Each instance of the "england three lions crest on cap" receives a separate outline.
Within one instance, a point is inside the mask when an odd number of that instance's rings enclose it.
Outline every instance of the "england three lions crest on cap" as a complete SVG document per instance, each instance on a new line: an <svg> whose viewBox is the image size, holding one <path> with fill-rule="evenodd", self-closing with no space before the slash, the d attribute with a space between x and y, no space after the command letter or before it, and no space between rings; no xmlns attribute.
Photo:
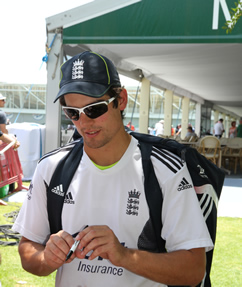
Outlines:
<svg viewBox="0 0 242 287"><path fill-rule="evenodd" d="M73 62L72 73L72 79L83 79L84 68L83 66L84 62L82 59L81 62L78 58L77 60Z"/></svg>

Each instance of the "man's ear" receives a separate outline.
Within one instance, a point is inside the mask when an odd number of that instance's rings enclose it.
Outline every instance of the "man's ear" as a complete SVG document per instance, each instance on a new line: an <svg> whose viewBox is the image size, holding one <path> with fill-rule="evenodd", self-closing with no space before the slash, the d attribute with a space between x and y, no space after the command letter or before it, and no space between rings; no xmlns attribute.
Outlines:
<svg viewBox="0 0 242 287"><path fill-rule="evenodd" d="M127 91L128 90L124 89L120 92L119 97L120 97L119 100L119 106L121 111L125 109L127 105L128 100L128 96Z"/></svg>

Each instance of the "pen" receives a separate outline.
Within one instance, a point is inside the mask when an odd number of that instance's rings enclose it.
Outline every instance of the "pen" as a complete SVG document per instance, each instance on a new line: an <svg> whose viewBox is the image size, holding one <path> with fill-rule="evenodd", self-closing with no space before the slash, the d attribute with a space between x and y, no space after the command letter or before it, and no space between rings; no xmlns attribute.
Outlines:
<svg viewBox="0 0 242 287"><path fill-rule="evenodd" d="M66 257L66 260L64 261L67 261L75 251L77 247L80 242L80 240L75 240L75 241L68 253ZM83 227L80 231L81 231L88 227L88 225L87 225Z"/></svg>

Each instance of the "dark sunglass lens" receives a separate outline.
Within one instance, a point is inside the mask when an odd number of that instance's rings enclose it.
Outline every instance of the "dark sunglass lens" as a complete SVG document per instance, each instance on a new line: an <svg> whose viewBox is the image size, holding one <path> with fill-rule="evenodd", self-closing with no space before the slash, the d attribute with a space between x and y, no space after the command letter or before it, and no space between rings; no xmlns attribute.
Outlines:
<svg viewBox="0 0 242 287"><path fill-rule="evenodd" d="M70 109L64 109L64 111L68 118L72 120L77 121L79 118L79 112L78 110Z"/></svg>
<svg viewBox="0 0 242 287"><path fill-rule="evenodd" d="M107 112L108 108L108 107L105 103L103 104L97 105L88 107L84 109L84 113L90 118L94 119L102 115Z"/></svg>

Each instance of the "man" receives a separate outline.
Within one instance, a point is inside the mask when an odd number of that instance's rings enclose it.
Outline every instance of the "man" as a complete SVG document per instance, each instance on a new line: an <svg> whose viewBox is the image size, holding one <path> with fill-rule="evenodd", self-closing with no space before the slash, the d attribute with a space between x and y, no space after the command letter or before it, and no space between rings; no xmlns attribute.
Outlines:
<svg viewBox="0 0 242 287"><path fill-rule="evenodd" d="M240 118L240 122L237 128L237 137L238 137L242 138L242 118Z"/></svg>
<svg viewBox="0 0 242 287"><path fill-rule="evenodd" d="M155 134L156 136L160 136L164 134L164 120L161 120L155 124Z"/></svg>
<svg viewBox="0 0 242 287"><path fill-rule="evenodd" d="M191 127L192 131L195 132L195 129L193 128L191 123L188 123L188 127Z"/></svg>
<svg viewBox="0 0 242 287"><path fill-rule="evenodd" d="M192 127L190 126L188 126L187 131L187 133L184 139L184 141L196 141L197 139L198 138L196 133L194 132Z"/></svg>
<svg viewBox="0 0 242 287"><path fill-rule="evenodd" d="M1 141L8 144L12 142L14 142L13 147L15 149L17 149L20 145L20 144L15 137L15 136L10 135L6 134L5 134L0 131L0 141Z"/></svg>
<svg viewBox="0 0 242 287"><path fill-rule="evenodd" d="M12 147L15 149L17 149L20 145L20 144L14 136L11 136L7 134L3 134L0 130L0 143L1 145L1 141L8 144L14 142L14 143ZM7 205L7 203L0 199L0 205Z"/></svg>
<svg viewBox="0 0 242 287"><path fill-rule="evenodd" d="M221 118L216 124L215 122L214 129L214 134L217 138L221 138L223 134L224 130L225 132L223 124L223 119Z"/></svg>
<svg viewBox="0 0 242 287"><path fill-rule="evenodd" d="M181 136L181 132L182 128L181 124L177 124L179 125L177 126L175 135L176 137L180 137Z"/></svg>
<svg viewBox="0 0 242 287"><path fill-rule="evenodd" d="M213 245L209 235L192 184L183 192L176 190L184 177L191 182L187 168L180 162L173 170L167 166L172 162L168 154L165 165L159 155L151 158L162 189L164 201L162 215L163 227L161 236L166 239L167 254L150 252L153 231L149 218L149 212L144 191L143 172L138 141L125 131L123 123L123 112L127 104L127 96L122 91L118 74L112 62L104 56L91 52L84 52L75 56L63 64L61 68L62 78L60 84L60 89L55 101L59 100L66 114L74 123L84 142L83 156L67 192L68 199L64 204L62 212L62 230L50 236L49 222L46 207L46 188L59 161L71 148L64 147L45 156L39 163L34 175L28 195L13 228L22 235L19 248L23 269L40 276L48 275L57 269L56 286L140 286L197 285L202 279L205 272L205 249L210 250ZM73 234L78 233L75 239L80 241L77 249L66 262L66 257L74 241ZM135 212L128 212L131 207L136 207ZM179 161L178 157L172 155L173 161ZM52 192L58 192L59 186Z"/></svg>
<svg viewBox="0 0 242 287"><path fill-rule="evenodd" d="M7 118L5 112L1 110L0 111L0 129L4 134L8 134L8 131L6 127L7 122ZM5 103L6 97L4 97L1 93L0 96L0 108L4 107Z"/></svg>

